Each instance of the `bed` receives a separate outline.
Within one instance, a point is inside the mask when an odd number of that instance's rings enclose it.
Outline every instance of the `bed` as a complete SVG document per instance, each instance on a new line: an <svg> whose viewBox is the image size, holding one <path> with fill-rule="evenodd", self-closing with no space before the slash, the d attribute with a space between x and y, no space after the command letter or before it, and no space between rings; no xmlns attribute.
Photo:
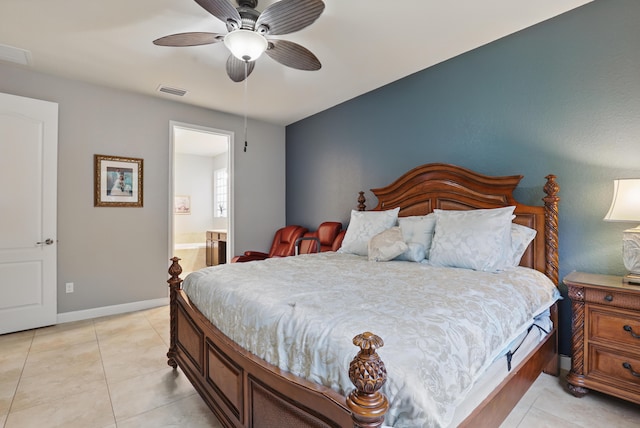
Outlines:
<svg viewBox="0 0 640 428"><path fill-rule="evenodd" d="M393 386L395 377L389 376L378 354L396 358L390 344L398 347L401 341L386 329L382 339L364 329L354 337L353 343L362 349L350 364L345 362L340 386L321 384L267 362L272 356L260 358L230 338L223 317L216 326L209 320L232 308L230 314L247 312L234 308L235 296L216 309L199 308L183 288L179 260L174 258L169 270L171 335L168 363L175 368L179 366L225 427L264 427L285 426L308 427L382 427L386 411L389 424L398 421L393 404L404 401L395 396L403 387ZM411 170L386 187L372 190L379 202L373 210L367 211L363 191L358 200L358 212L387 212L395 208L401 219L446 212L497 210L513 207L514 223L537 231L521 258L520 265L531 269L515 268L494 277L538 275L545 278L554 288L558 281L558 246L557 213L559 188L553 175L547 175L542 206L530 206L518 203L512 195L522 176L490 177L456 166L444 164L427 164ZM446 426L498 426L542 371L558 375L557 334L557 305L550 302L547 311L550 323L538 339L528 341L529 351L516 353L508 357L510 367L504 375L497 375L483 364L483 378L469 382L470 399L456 406L455 416L446 418ZM351 310L347 324L353 326L377 326L384 330L376 311L380 301L391 300L392 290L393 280L369 280L365 269L379 269L371 278L382 278L388 269L404 266L403 271L429 272L428 277L436 277L441 268L406 262L372 263L351 254L330 254L298 256L281 260L246 264L259 271L272 263L280 270L289 265L327 263L338 258L340 263L352 263L353 269L365 277L364 283L385 283L382 289L351 290L360 300L349 303ZM213 268L195 274L186 285L187 290L203 276L230 276L229 289L250 290L239 275L241 267L233 267L236 271ZM482 283L466 269L457 269L460 283ZM344 349L343 343L322 341L325 351L331 353L334 347ZM520 347L520 338L514 330L507 335ZM346 377L355 385L351 391L343 384ZM415 370L403 369L413 376L419 372L417 362ZM396 374L394 361L389 367L389 374ZM293 360L307 357L298 352ZM303 281L299 281L299 292L304 290ZM382 349L383 339L387 341L387 349ZM305 306L292 310L307 311ZM380 393L386 389L391 391L387 395ZM326 276L328 285L333 276ZM258 335L256 341L268 336Z"/></svg>

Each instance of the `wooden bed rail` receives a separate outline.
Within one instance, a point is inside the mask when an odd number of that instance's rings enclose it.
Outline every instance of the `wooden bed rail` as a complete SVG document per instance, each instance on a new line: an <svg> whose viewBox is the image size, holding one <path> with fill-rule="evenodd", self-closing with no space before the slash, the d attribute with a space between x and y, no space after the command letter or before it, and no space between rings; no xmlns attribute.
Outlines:
<svg viewBox="0 0 640 428"><path fill-rule="evenodd" d="M349 377L355 388L346 398L346 407L350 410L354 428L381 428L389 405L387 397L379 391L387 380L387 374L385 366L376 351L384 345L383 340L378 336L370 332L365 332L354 337L353 344L361 349L349 365ZM177 356L178 320L178 293L181 289L182 280L180 276L182 269L179 263L181 259L173 256L168 272L170 277L168 281L170 289L170 346L167 353L168 365L177 370L179 360ZM303 383L308 381L300 379Z"/></svg>

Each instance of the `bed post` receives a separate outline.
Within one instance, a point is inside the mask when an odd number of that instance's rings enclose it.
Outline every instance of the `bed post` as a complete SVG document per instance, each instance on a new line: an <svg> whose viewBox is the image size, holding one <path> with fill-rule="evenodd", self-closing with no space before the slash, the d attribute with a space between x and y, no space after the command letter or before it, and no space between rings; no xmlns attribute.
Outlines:
<svg viewBox="0 0 640 428"><path fill-rule="evenodd" d="M546 276L557 286L559 282L559 275L558 271L559 267L558 256L558 203L560 198L557 195L560 189L555 180L556 176L551 174L546 176L547 181L544 187L544 191L547 196L543 198L545 209L545 251L546 255L545 272Z"/></svg>
<svg viewBox="0 0 640 428"><path fill-rule="evenodd" d="M378 336L368 331L353 337L353 344L361 348L351 363L349 369L349 378L356 388L346 397L346 404L352 412L352 417L354 424L354 428L381 428L389 404L386 396L379 391L387 379L386 369L376 350L384 345L383 340Z"/></svg>
<svg viewBox="0 0 640 428"><path fill-rule="evenodd" d="M170 290L170 346L167 353L168 361L167 360L168 365L176 369L177 365L176 357L177 355L176 345L177 329L177 297L182 281L182 279L178 276L182 273L182 269L178 262L182 259L174 257L170 259L172 263L168 271L170 278L168 281Z"/></svg>
<svg viewBox="0 0 640 428"><path fill-rule="evenodd" d="M364 195L364 191L361 191L360 190L358 200L357 198L358 205L357 207L358 211L365 211L366 209L366 204L365 206L366 199Z"/></svg>
<svg viewBox="0 0 640 428"><path fill-rule="evenodd" d="M545 223L545 274L553 283L557 287L559 284L559 268L558 208L559 198L557 195L560 189L555 180L556 176L551 174L546 176L547 181L544 187L544 191L547 196L543 198L544 203ZM560 371L558 351L558 335L556 331L555 335L554 352L554 356L543 369L544 372L551 375L558 376ZM558 326L558 305L553 305L551 309L551 318L554 326Z"/></svg>

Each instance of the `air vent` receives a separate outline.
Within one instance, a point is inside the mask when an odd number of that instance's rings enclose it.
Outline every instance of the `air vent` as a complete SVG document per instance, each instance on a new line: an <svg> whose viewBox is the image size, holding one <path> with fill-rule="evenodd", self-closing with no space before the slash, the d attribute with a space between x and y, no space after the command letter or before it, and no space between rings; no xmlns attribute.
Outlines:
<svg viewBox="0 0 640 428"><path fill-rule="evenodd" d="M31 55L30 51L6 45L0 44L0 61L7 61L15 63L22 65L31 65Z"/></svg>
<svg viewBox="0 0 640 428"><path fill-rule="evenodd" d="M183 89L174 88L167 86L161 85L156 89L160 92L182 97L183 96L187 93L187 91Z"/></svg>

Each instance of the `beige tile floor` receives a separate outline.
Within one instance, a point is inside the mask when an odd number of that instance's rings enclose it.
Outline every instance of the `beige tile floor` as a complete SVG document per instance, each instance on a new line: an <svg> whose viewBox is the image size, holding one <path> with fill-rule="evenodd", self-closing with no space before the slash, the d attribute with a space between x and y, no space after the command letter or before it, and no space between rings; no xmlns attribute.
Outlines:
<svg viewBox="0 0 640 428"><path fill-rule="evenodd" d="M168 346L168 307L163 307L128 314L70 323L29 331L0 336L0 428L47 428L51 427L80 428L113 428L178 427L182 428L221 427L180 370L174 371L167 366L165 356ZM579 427L640 427L640 407L596 392L578 400L567 393L565 379L542 374L500 428Z"/></svg>

